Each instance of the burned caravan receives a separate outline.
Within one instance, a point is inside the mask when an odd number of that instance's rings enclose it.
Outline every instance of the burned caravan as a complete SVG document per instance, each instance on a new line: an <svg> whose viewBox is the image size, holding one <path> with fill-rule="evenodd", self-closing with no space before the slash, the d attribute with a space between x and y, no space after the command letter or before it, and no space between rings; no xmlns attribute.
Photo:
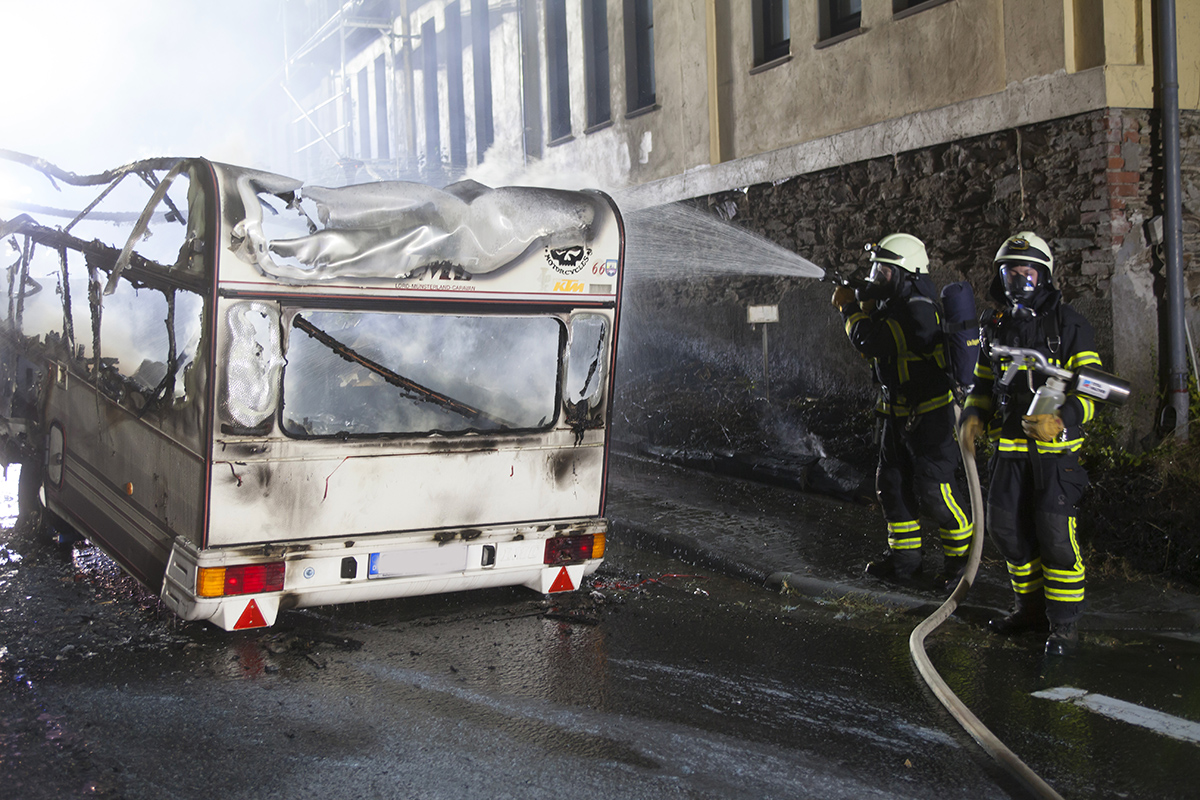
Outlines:
<svg viewBox="0 0 1200 800"><path fill-rule="evenodd" d="M442 190L396 182L323 189L272 174L190 159L138 163L88 180L35 163L60 189L87 190L93 202L82 213L43 220L54 209L29 202L0 222L13 252L1 329L5 452L37 469L43 508L106 551L183 619L207 620L227 630L273 625L280 609L512 585L547 593L574 589L602 562L607 528L604 507L622 271L623 229L616 205L604 194L459 183ZM106 211L118 195L148 194L134 215Z"/></svg>

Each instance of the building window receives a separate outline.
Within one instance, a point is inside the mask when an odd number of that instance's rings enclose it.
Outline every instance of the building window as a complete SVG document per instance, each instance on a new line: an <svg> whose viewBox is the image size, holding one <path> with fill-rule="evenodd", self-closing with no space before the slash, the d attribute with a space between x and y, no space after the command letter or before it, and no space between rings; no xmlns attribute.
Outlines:
<svg viewBox="0 0 1200 800"><path fill-rule="evenodd" d="M478 162L483 162L484 154L494 141L494 134L490 39L491 32L488 8L488 0L471 0L472 57L475 116L476 151Z"/></svg>
<svg viewBox="0 0 1200 800"><path fill-rule="evenodd" d="M626 53L627 69L627 102L631 112L654 106L656 100L654 65L654 39L653 0L625 0Z"/></svg>
<svg viewBox="0 0 1200 800"><path fill-rule="evenodd" d="M823 0L822 8L825 12L825 18L823 28L824 39L857 30L861 23L861 0Z"/></svg>
<svg viewBox="0 0 1200 800"><path fill-rule="evenodd" d="M360 159L367 160L371 159L369 92L368 69L363 69L357 73L356 82L356 124L358 135L358 155Z"/></svg>
<svg viewBox="0 0 1200 800"><path fill-rule="evenodd" d="M788 0L755 0L754 9L755 55L755 65L761 65L790 55L790 29Z"/></svg>
<svg viewBox="0 0 1200 800"><path fill-rule="evenodd" d="M466 167L466 132L462 32L462 20L459 2L452 2L446 6L444 30L446 45L447 93L449 133L450 139L450 164L456 167Z"/></svg>
<svg viewBox="0 0 1200 800"><path fill-rule="evenodd" d="M610 71L607 18L607 0L583 0L583 22L585 69L585 80L587 95L587 123L589 128L608 122L611 118L610 85Z"/></svg>
<svg viewBox="0 0 1200 800"><path fill-rule="evenodd" d="M439 111L437 43L435 20L431 19L422 24L421 31L422 70L423 76L425 147L426 169L433 171L441 168L441 153Z"/></svg>
<svg viewBox="0 0 1200 800"><path fill-rule="evenodd" d="M375 62L375 101L376 157L380 159L386 159L390 157L389 117L387 64L384 55L380 55Z"/></svg>
<svg viewBox="0 0 1200 800"><path fill-rule="evenodd" d="M551 141L567 137L571 134L570 103L570 94L567 53L566 0L547 0L545 7L545 26L548 80L549 132Z"/></svg>

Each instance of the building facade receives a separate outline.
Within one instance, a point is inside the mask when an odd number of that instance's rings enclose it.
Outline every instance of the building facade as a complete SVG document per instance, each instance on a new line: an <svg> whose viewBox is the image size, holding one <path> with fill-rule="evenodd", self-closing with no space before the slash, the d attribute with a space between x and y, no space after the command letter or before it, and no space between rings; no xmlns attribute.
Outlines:
<svg viewBox="0 0 1200 800"><path fill-rule="evenodd" d="M863 243L902 228L926 239L938 283L968 279L983 303L994 251L1011 232L1032 228L1052 243L1066 297L1094 320L1105 364L1134 383L1138 400L1123 414L1130 441L1142 440L1154 426L1163 365L1162 134L1157 99L1155 2L1148 0L421 0L288 0L288 117L265 163L275 170L311 180L407 179L442 184L468 176L486 182L589 183L614 193L627 213L682 201L705 203L822 266L853 266ZM828 332L810 328L821 295L808 280L750 292L781 307L775 353L781 370L801 374L806 384L843 383L870 391ZM1179 0L1177 9L1185 245L1189 298L1200 280L1192 258L1200 231L1200 4ZM729 294L695 300L712 319L728 319L712 329L757 364L754 334L736 321L742 310ZM687 304L656 309L656 316L696 317Z"/></svg>

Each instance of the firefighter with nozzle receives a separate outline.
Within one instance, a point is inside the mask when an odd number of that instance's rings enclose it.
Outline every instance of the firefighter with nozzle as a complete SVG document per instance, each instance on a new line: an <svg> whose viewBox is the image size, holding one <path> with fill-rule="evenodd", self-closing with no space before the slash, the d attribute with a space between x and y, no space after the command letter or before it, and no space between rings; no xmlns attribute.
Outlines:
<svg viewBox="0 0 1200 800"><path fill-rule="evenodd" d="M1065 302L1054 284L1054 258L1046 241L1031 231L1022 231L1003 242L994 259L995 275L988 294L1003 308L981 317L981 344L974 385L966 401L958 435L966 442L986 433L996 448L991 463L985 527L1006 561L1015 597L1013 612L990 621L990 630L1004 635L1035 629L1050 630L1045 649L1047 655L1064 655L1078 642L1077 624L1085 605L1085 571L1076 536L1076 506L1089 480L1077 456L1084 436L1080 426L1094 418L1095 400L1079 385L1056 384L1034 366L1039 361L1063 374L1101 375L1090 322Z"/></svg>
<svg viewBox="0 0 1200 800"><path fill-rule="evenodd" d="M831 301L843 317L846 333L853 347L870 362L880 391L875 411L881 424L876 489L887 526L888 553L882 558L868 563L865 572L879 579L910 583L923 572L921 513L938 523L943 555L942 586L952 592L966 565L972 527L960 498L965 497L955 473L960 456L954 437L955 419L951 378L947 374L941 322L925 246L921 240L907 233L893 233L866 247L871 266L868 281L855 290L845 284L836 288Z"/></svg>

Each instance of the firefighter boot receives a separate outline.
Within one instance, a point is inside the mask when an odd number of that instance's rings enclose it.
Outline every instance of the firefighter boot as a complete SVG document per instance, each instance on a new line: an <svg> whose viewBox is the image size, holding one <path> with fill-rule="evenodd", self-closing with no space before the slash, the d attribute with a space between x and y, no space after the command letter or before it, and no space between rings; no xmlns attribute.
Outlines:
<svg viewBox="0 0 1200 800"><path fill-rule="evenodd" d="M1046 656L1064 656L1070 654L1076 649L1079 639L1077 621L1051 623L1049 636L1046 642L1045 650Z"/></svg>
<svg viewBox="0 0 1200 800"><path fill-rule="evenodd" d="M944 556L943 565L943 571L940 580L944 587L944 591L948 594L952 593L958 586L964 574L968 558L965 556Z"/></svg>
<svg viewBox="0 0 1200 800"><path fill-rule="evenodd" d="M1028 630L1045 629L1047 625L1044 596L1040 592L1029 594L1016 594L1014 610L1006 616L995 618L989 621L989 628L992 632L1007 635L1018 633Z"/></svg>
<svg viewBox="0 0 1200 800"><path fill-rule="evenodd" d="M912 550L889 550L888 554L880 559L869 562L865 568L865 573L882 580L905 583L911 581L922 573L923 567L920 549Z"/></svg>

